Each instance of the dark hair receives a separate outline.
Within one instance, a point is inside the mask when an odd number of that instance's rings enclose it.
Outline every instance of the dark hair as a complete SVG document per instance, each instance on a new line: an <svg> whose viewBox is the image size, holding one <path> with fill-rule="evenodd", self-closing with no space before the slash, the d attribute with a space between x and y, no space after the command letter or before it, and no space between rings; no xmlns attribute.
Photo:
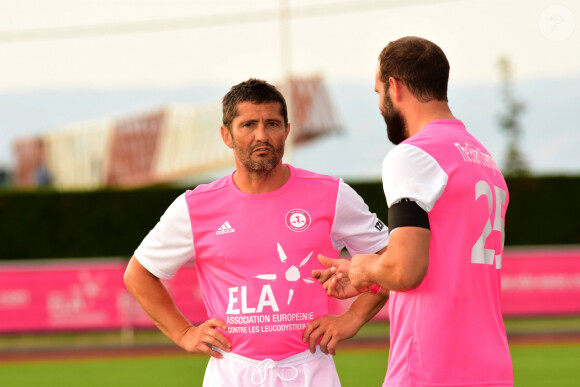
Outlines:
<svg viewBox="0 0 580 387"><path fill-rule="evenodd" d="M288 123L288 119L287 106L283 95L272 85L262 80L252 78L234 86L230 90L222 99L223 117L223 124L231 131L231 125L234 119L238 116L237 105L243 102L249 102L257 104L270 103L276 102L280 104L280 112L284 119L285 127Z"/></svg>
<svg viewBox="0 0 580 387"><path fill-rule="evenodd" d="M447 101L447 91L450 65L441 48L429 40L417 37L405 37L389 43L382 51L379 56L380 78L388 90L389 85L388 78L392 77L402 82L417 99L422 102L427 102L431 100Z"/></svg>

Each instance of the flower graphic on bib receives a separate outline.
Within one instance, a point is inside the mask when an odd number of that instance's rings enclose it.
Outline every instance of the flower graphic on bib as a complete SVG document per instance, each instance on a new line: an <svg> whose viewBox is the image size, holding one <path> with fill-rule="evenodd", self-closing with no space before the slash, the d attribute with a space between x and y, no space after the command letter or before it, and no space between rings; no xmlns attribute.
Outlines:
<svg viewBox="0 0 580 387"><path fill-rule="evenodd" d="M308 262L314 252L312 250L301 262L298 267L294 265L292 265L285 271L284 275L286 280L290 282L296 282L301 279L301 273L299 268L303 267ZM277 274L259 274L254 277L256 278L264 280L276 281L278 277ZM287 260L287 257L281 245L277 242L277 250L280 261L284 264ZM294 289L289 289L287 304L288 306L292 299L294 293ZM305 283L310 284L314 283L314 280L310 278L302 278Z"/></svg>

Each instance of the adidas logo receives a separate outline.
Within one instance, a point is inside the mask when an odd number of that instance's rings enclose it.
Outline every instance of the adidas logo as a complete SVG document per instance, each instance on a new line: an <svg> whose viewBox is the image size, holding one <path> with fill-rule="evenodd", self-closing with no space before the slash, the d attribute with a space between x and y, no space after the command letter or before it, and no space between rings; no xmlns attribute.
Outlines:
<svg viewBox="0 0 580 387"><path fill-rule="evenodd" d="M216 235L226 234L227 233L231 233L235 232L235 229L231 227L231 226L227 220L221 227L216 231Z"/></svg>

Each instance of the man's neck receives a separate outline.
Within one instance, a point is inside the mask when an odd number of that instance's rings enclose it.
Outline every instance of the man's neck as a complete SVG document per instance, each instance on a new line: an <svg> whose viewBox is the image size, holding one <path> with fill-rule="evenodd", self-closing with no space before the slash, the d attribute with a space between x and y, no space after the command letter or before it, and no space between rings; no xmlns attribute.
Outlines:
<svg viewBox="0 0 580 387"><path fill-rule="evenodd" d="M235 184L242 192L250 194L260 194L275 191L284 185L290 177L290 171L289 167L281 163L280 163L270 171L264 173L251 171L242 166L238 165L236 171L233 176L233 180Z"/></svg>
<svg viewBox="0 0 580 387"><path fill-rule="evenodd" d="M412 136L422 130L429 123L437 120L450 119L455 119L447 103L443 101L433 101L425 103L418 103L406 116L409 133Z"/></svg>

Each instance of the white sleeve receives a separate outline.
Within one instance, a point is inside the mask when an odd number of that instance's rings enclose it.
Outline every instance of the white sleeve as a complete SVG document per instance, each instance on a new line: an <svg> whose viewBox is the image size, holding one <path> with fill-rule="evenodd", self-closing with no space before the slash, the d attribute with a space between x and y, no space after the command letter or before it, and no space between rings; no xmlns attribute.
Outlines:
<svg viewBox="0 0 580 387"><path fill-rule="evenodd" d="M195 252L194 251L193 236L187 204L185 200L185 194L182 194L170 205L157 224L148 234L141 243L135 252L135 256L139 262L150 272L157 277L165 280L173 278L181 266L182 266L188 261L194 259Z"/></svg>
<svg viewBox="0 0 580 387"><path fill-rule="evenodd" d="M431 211L433 207L445 189L448 179L447 175L433 157L421 149L415 146L407 144L402 144L397 146L387 154L383 162L382 171L383 188L387 202L388 208L402 199L407 198L414 201L427 212Z"/></svg>
<svg viewBox="0 0 580 387"><path fill-rule="evenodd" d="M376 214L370 212L368 206L358 194L349 186L340 179L338 194L335 211L335 217L331 232L331 237L334 248L340 250L345 246L351 255L366 253L374 253L382 249L388 244L389 234L387 226L379 220Z"/></svg>

